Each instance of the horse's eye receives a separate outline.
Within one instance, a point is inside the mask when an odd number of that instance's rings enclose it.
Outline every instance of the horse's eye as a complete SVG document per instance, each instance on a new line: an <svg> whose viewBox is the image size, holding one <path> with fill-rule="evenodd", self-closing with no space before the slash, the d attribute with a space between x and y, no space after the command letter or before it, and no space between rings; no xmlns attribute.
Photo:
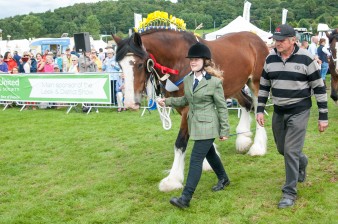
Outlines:
<svg viewBox="0 0 338 224"><path fill-rule="evenodd" d="M139 64L138 65L138 69L142 69L143 68L143 64L141 63Z"/></svg>

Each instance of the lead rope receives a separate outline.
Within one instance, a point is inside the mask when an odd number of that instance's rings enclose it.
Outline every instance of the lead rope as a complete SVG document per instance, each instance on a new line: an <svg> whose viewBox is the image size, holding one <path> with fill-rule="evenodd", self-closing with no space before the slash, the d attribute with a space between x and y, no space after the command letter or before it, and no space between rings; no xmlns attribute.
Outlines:
<svg viewBox="0 0 338 224"><path fill-rule="evenodd" d="M172 126L172 122L170 116L171 111L171 107L162 107L158 104L157 100L161 98L161 96L156 96L155 99L157 109L159 113L163 128L166 130L170 130ZM150 58L147 62L147 71L150 72L151 76L154 77L154 78L151 79L151 82L153 86L153 89L157 90L156 79L155 80L154 74L155 73L158 79L162 81L164 81L169 78L170 74L166 74L161 78L158 74L154 68L154 61L151 59ZM154 95L156 94L152 94L152 98Z"/></svg>
<svg viewBox="0 0 338 224"><path fill-rule="evenodd" d="M165 107L160 106L158 102L157 105L157 109L159 113L163 128L166 130L170 130L172 126L172 122L170 117L171 109L173 108L164 106ZM161 98L159 95L157 98L156 96L156 101Z"/></svg>

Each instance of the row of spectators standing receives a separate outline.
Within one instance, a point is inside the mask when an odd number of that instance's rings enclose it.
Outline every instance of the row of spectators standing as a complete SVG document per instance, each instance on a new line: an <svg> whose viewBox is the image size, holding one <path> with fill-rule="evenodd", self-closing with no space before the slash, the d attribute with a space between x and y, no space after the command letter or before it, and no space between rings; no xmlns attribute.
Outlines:
<svg viewBox="0 0 338 224"><path fill-rule="evenodd" d="M72 51L68 47L64 53L59 53L55 54L47 50L43 54L39 53L35 55L31 52L24 52L22 56L19 56L17 51L14 51L13 56L10 52L6 52L4 56L0 55L0 72L7 73L13 73L13 68L15 74L17 69L19 73L29 73L44 72L48 73L57 72L81 73L88 72L118 72L120 69L114 58L115 53L112 48L107 49L106 54L101 47L98 54L94 48L90 52L85 52L81 55L74 51Z"/></svg>
<svg viewBox="0 0 338 224"><path fill-rule="evenodd" d="M310 46L306 40L302 41L301 45L300 47L308 50L314 57L317 62L320 66L321 70L321 76L327 89L328 89L327 85L326 84L326 75L328 71L329 67L329 59L331 55L331 53L328 48L325 47L326 43L326 39L324 38L320 38L320 40L318 36L312 36Z"/></svg>
<svg viewBox="0 0 338 224"><path fill-rule="evenodd" d="M12 57L11 52L6 52L4 56L0 55L0 72L5 73L15 74L20 73L26 73L47 72L54 72L54 60L53 55L48 54L44 55L40 54L42 53L37 53L34 58L34 54L31 52L24 52L22 57L18 55L19 54L15 51Z"/></svg>

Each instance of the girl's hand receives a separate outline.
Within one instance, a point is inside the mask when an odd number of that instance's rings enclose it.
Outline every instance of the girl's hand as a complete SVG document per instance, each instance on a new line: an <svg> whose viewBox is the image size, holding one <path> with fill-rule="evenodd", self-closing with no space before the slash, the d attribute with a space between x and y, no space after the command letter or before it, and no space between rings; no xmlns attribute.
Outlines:
<svg viewBox="0 0 338 224"><path fill-rule="evenodd" d="M227 140L229 138L225 136L220 136L219 139L221 141Z"/></svg>
<svg viewBox="0 0 338 224"><path fill-rule="evenodd" d="M165 98L158 98L157 101L158 104L162 107L166 106L165 105Z"/></svg>

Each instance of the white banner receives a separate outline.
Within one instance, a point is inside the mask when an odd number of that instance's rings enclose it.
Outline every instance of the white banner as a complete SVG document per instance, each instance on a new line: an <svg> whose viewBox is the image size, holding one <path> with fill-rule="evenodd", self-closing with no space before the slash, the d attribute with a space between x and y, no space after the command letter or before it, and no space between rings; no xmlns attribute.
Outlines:
<svg viewBox="0 0 338 224"><path fill-rule="evenodd" d="M282 24L286 24L287 14L288 10L284 8L283 7L282 16Z"/></svg>
<svg viewBox="0 0 338 224"><path fill-rule="evenodd" d="M62 98L69 99L67 98L90 99L108 99L103 87L107 79L103 78L71 79L73 78L64 79L60 79L28 79L32 87L32 90L29 97L36 98Z"/></svg>
<svg viewBox="0 0 338 224"><path fill-rule="evenodd" d="M137 28L139 27L140 22L142 22L142 14L140 14L134 13L134 27Z"/></svg>
<svg viewBox="0 0 338 224"><path fill-rule="evenodd" d="M251 3L247 1L244 3L243 16L243 17L246 21L250 22L250 13Z"/></svg>

